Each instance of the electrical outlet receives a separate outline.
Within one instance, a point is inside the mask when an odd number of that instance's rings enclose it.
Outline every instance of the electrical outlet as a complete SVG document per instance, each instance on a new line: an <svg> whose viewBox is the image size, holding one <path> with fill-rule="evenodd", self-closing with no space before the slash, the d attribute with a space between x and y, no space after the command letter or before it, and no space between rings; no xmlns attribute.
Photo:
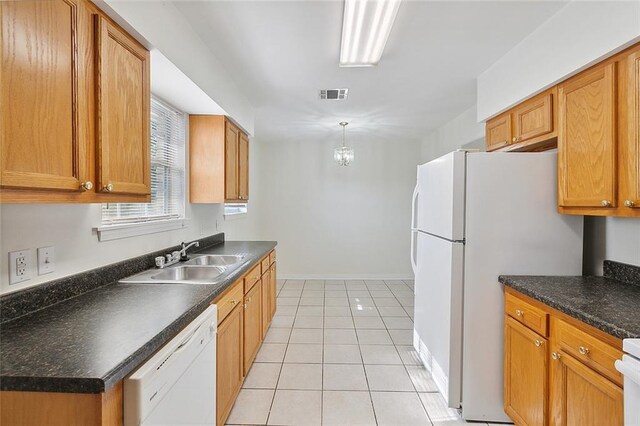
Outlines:
<svg viewBox="0 0 640 426"><path fill-rule="evenodd" d="M9 253L9 284L11 285L30 280L31 278L31 250L27 249L16 251Z"/></svg>
<svg viewBox="0 0 640 426"><path fill-rule="evenodd" d="M37 249L38 261L38 275L42 275L50 273L55 270L55 253L53 245L48 247L42 247Z"/></svg>

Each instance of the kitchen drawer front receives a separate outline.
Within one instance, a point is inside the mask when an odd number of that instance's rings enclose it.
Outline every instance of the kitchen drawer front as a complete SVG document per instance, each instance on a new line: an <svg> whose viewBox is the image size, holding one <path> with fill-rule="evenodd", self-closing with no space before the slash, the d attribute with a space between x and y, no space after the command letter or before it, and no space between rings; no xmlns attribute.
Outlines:
<svg viewBox="0 0 640 426"><path fill-rule="evenodd" d="M505 311L508 315L544 337L548 337L548 314L542 310L534 306L519 298L518 298L508 293L505 296Z"/></svg>
<svg viewBox="0 0 640 426"><path fill-rule="evenodd" d="M276 261L276 253L274 249L270 254L269 257L269 263L272 264Z"/></svg>
<svg viewBox="0 0 640 426"><path fill-rule="evenodd" d="M218 324L220 324L231 312L236 306L242 303L244 295L243 290L242 280L239 280L231 286L231 289L224 294L215 302L218 308Z"/></svg>
<svg viewBox="0 0 640 426"><path fill-rule="evenodd" d="M270 264L270 256L266 256L261 262L262 274L265 274L269 268Z"/></svg>
<svg viewBox="0 0 640 426"><path fill-rule="evenodd" d="M244 279L244 293L246 294L257 282L261 276L261 266L262 265L258 264L252 268L246 275Z"/></svg>
<svg viewBox="0 0 640 426"><path fill-rule="evenodd" d="M622 386L622 376L615 368L614 364L616 360L622 358L622 352L608 344L568 323L564 321L554 319L554 332L555 338L563 351L571 355L583 363Z"/></svg>

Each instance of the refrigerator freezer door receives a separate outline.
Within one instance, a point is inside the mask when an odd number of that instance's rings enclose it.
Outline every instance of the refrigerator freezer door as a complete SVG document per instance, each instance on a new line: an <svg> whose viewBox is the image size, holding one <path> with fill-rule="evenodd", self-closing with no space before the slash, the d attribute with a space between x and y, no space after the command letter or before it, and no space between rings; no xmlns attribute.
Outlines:
<svg viewBox="0 0 640 426"><path fill-rule="evenodd" d="M461 395L462 353L462 307L464 247L462 243L451 242L422 232L417 232L417 243L418 265L415 280L415 320L414 345L419 353L427 369L431 371L434 380L450 407L459 407Z"/></svg>
<svg viewBox="0 0 640 426"><path fill-rule="evenodd" d="M418 190L416 202L417 221L413 226L421 231L450 240L459 241L464 239L465 162L466 152L455 151L418 167Z"/></svg>
<svg viewBox="0 0 640 426"><path fill-rule="evenodd" d="M465 419L491 422L509 421L503 410L503 348L504 292L498 281L498 275L582 275L582 246L583 220L581 216L559 215L556 209L556 153L471 153L467 155L466 239L465 248L463 375L463 391L462 414Z"/></svg>

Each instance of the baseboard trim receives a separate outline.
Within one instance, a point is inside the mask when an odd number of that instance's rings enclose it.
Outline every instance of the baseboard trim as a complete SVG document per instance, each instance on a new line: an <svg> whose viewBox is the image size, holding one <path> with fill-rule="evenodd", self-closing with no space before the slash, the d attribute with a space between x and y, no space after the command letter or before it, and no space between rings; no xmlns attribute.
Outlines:
<svg viewBox="0 0 640 426"><path fill-rule="evenodd" d="M286 274L278 273L278 279L301 280L414 280L414 277L409 275L397 274L379 275L373 274L369 275L365 274Z"/></svg>

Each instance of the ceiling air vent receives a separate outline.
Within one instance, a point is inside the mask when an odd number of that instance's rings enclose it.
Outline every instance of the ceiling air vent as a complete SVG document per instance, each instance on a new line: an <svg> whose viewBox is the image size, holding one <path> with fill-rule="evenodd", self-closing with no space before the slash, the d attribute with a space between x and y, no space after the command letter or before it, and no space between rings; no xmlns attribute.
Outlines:
<svg viewBox="0 0 640 426"><path fill-rule="evenodd" d="M345 89L324 89L320 90L320 99L325 100L346 100L347 98L349 89L343 88Z"/></svg>

